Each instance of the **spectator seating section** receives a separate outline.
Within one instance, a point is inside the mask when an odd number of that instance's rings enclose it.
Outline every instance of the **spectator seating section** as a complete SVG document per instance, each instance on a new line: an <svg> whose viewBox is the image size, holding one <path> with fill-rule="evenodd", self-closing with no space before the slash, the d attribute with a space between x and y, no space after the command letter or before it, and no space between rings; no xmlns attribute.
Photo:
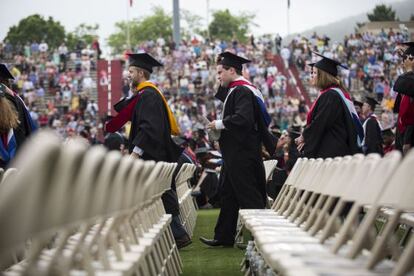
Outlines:
<svg viewBox="0 0 414 276"><path fill-rule="evenodd" d="M17 170L6 170L0 190L0 267L4 275L179 275L182 271L182 263L170 227L171 215L166 214L160 196L169 188L176 163L171 163L134 160L115 151L108 152L101 146L87 147L84 143L74 140L62 145L57 137L50 133L40 132L28 142L13 164ZM193 168L187 165L181 174L183 179L187 178Z"/></svg>
<svg viewBox="0 0 414 276"><path fill-rule="evenodd" d="M409 213L414 211L414 187L410 171L414 164L414 150L402 160L399 152L394 151L382 158L375 154L364 156L359 154L340 158L314 159L300 158L296 164L270 210L240 210L239 215L241 221L254 237L254 241L249 242L246 253L246 260L249 264L249 271L264 275L406 275L414 267L414 239L411 234L411 230L414 225L414 220Z"/></svg>

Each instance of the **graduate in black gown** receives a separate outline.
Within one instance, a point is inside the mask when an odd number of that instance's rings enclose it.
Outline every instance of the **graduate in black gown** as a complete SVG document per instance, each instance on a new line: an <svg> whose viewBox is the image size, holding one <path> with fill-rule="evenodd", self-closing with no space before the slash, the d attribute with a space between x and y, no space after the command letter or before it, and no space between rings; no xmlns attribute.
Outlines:
<svg viewBox="0 0 414 276"><path fill-rule="evenodd" d="M124 99L115 105L116 110L120 113L106 124L106 131L111 132L118 131L127 121L131 121L131 128L129 138L129 152L133 158L140 158L144 160L162 161L169 162L177 162L183 150L173 140L171 135L179 135L179 129L176 121L162 93L149 79L154 67L162 66L162 64L146 53L129 54L129 75L131 87L133 93L132 97ZM171 227L178 246L189 245L190 239L179 219L179 205L174 183L172 183L172 189L164 193L162 197L164 207L167 213L172 215L172 220Z"/></svg>
<svg viewBox="0 0 414 276"><path fill-rule="evenodd" d="M0 128L1 139L0 143L0 167L5 168L18 152L25 140L37 129L22 99L8 87L10 80L15 79L7 68L5 64L0 64L0 99L1 103L0 116L2 116L2 122Z"/></svg>
<svg viewBox="0 0 414 276"><path fill-rule="evenodd" d="M311 83L320 90L320 94L312 106L307 118L307 124L302 135L296 141L299 151L303 151L304 156L310 158L323 158L350 155L361 152L362 141L363 137L363 129L350 97L343 87L338 77L338 66L346 67L334 60L325 57L317 53L315 53L323 58L321 60L311 65L312 69Z"/></svg>
<svg viewBox="0 0 414 276"><path fill-rule="evenodd" d="M209 123L207 127L208 131L220 130L219 144L224 163L220 175L220 183L222 183L220 214L215 229L214 239L199 237L201 241L210 246L230 246L234 244L239 209L250 208L255 209L266 208L266 190L265 173L261 153L263 144L271 155L275 151L277 140L268 130L269 122L260 99L261 93L242 77L242 65L250 61L229 52L223 52L219 57L217 68L218 79L222 87L219 91L219 98L224 101L222 119Z"/></svg>
<svg viewBox="0 0 414 276"><path fill-rule="evenodd" d="M398 113L398 118L396 138L396 148L406 154L414 145L414 42L405 42L404 45L409 46L403 51L402 57L404 73L398 77L392 89L398 93L394 106L394 112Z"/></svg>
<svg viewBox="0 0 414 276"><path fill-rule="evenodd" d="M383 155L384 154L383 149L383 142L380 124L377 117L374 113L375 108L378 103L374 98L366 96L364 101L362 109L365 118L366 118L363 124L364 134L363 147L363 151L365 154L376 153Z"/></svg>

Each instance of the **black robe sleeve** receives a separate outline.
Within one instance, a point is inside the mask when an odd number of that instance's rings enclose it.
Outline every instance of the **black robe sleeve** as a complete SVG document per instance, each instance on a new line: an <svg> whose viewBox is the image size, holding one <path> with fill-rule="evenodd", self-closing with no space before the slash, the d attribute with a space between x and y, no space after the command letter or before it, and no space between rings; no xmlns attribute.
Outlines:
<svg viewBox="0 0 414 276"><path fill-rule="evenodd" d="M139 116L140 123L138 127L138 131L136 136L132 138L132 143L145 151L149 150L147 147L149 141L155 141L160 143L162 142L163 132L165 128L164 119L163 117L164 113L162 100L153 92L149 91L144 91L137 104L135 109L139 109L138 110L137 114L146 116Z"/></svg>
<svg viewBox="0 0 414 276"><path fill-rule="evenodd" d="M409 145L414 146L414 126L410 125L409 127L408 125L404 133L403 143L406 144L411 144Z"/></svg>
<svg viewBox="0 0 414 276"><path fill-rule="evenodd" d="M305 155L311 157L316 153L326 129L332 126L337 118L338 114L337 106L342 106L341 98L333 93L325 92L326 93L320 96L316 105L313 111L311 123L304 129L303 134L305 145Z"/></svg>
<svg viewBox="0 0 414 276"><path fill-rule="evenodd" d="M365 153L367 154L372 153L376 153L383 154L382 145L382 137L380 128L377 121L375 119L369 118L366 125L365 138Z"/></svg>
<svg viewBox="0 0 414 276"><path fill-rule="evenodd" d="M133 98L128 99L126 98L122 98L119 102L115 103L114 106L113 105L115 111L119 112L129 104L131 99Z"/></svg>
<svg viewBox="0 0 414 276"><path fill-rule="evenodd" d="M219 87L216 94L215 93L215 98L219 99L222 102L224 102L226 98L228 91L228 89L222 86L219 86Z"/></svg>
<svg viewBox="0 0 414 276"><path fill-rule="evenodd" d="M414 96L414 72L408 72L399 76L396 81L393 87L393 90L399 93L412 97Z"/></svg>

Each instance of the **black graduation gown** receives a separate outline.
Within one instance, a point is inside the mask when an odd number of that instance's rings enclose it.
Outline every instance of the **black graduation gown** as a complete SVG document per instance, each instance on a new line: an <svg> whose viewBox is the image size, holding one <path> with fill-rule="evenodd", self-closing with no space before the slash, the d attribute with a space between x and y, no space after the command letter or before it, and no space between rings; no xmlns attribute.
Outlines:
<svg viewBox="0 0 414 276"><path fill-rule="evenodd" d="M266 146L269 152L273 154L277 140L269 132L266 127L256 99L253 93L247 88L243 86L238 86L230 94L224 107L223 122L225 129L221 130L219 142L224 162L219 180L223 184L221 198L221 209L215 230L215 239L228 244L233 244L237 224L238 212L239 208L246 209L258 209L266 207L266 189L265 172L261 155L262 147L262 142ZM219 93L223 93L220 89Z"/></svg>
<svg viewBox="0 0 414 276"><path fill-rule="evenodd" d="M148 160L172 162L176 162L184 149L175 144L171 137L170 131L171 127L168 118L167 111L161 96L154 88L146 88L140 92L139 98L134 109L131 121L131 129L129 138L130 142L129 149L130 154L135 146L140 148L144 151L143 158L144 160Z"/></svg>
<svg viewBox="0 0 414 276"><path fill-rule="evenodd" d="M406 72L398 77L393 87L394 91L398 92L397 98L396 98L393 109L394 113L399 113L400 105L403 95L409 96L410 97L414 97L414 72ZM404 133L400 133L398 126L396 133L396 149L401 151L404 144L414 145L414 126L408 124Z"/></svg>
<svg viewBox="0 0 414 276"><path fill-rule="evenodd" d="M168 118L167 111L162 99L158 92L152 88L145 88L138 96L139 98L134 109L131 121L131 129L129 139L130 142L129 149L130 154L136 146L144 151L142 159L147 160L172 162L176 162L184 149L175 144L171 137L170 130L170 124ZM178 200L176 192L172 189L165 192L162 197L164 206L167 213L174 215L178 215L179 209Z"/></svg>
<svg viewBox="0 0 414 276"><path fill-rule="evenodd" d="M360 152L360 150L357 144L357 134L352 117L351 116L340 95L335 90L329 90L319 97L313 111L310 124L307 125L303 132L304 142L305 140L304 151L304 156L310 158L324 158L351 155Z"/></svg>
<svg viewBox="0 0 414 276"><path fill-rule="evenodd" d="M397 79L393 87L393 90L399 93L412 97L414 97L414 72L407 72L402 74L397 78Z"/></svg>
<svg viewBox="0 0 414 276"><path fill-rule="evenodd" d="M365 131L365 137L364 150L365 154L373 153L377 153L383 155L383 146L382 148L383 141L381 131L381 129L378 122L375 118L369 117L366 122Z"/></svg>

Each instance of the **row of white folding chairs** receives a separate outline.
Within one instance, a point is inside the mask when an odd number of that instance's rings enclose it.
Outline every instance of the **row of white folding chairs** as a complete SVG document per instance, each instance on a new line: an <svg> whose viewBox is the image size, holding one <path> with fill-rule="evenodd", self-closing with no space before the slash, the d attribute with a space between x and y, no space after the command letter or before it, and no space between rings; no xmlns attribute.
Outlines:
<svg viewBox="0 0 414 276"><path fill-rule="evenodd" d="M406 218L407 214L414 211L414 187L412 170L414 163L414 150L401 161L401 153L393 152L382 158L374 153L365 157L359 154L352 157L320 159L299 159L287 180L284 187L270 210L241 210L239 214L246 227L255 238L248 248L246 254L251 264L250 269L259 274L307 275L404 275L412 271L414 255L414 238L410 236L408 243L403 247L398 244L395 231L400 224L412 224L412 220ZM378 234L375 230L378 225L378 218L388 216ZM367 212L361 219L363 207L367 208ZM387 214L381 212L387 207Z"/></svg>
<svg viewBox="0 0 414 276"><path fill-rule="evenodd" d="M190 237L192 237L196 222L197 214L197 209L195 203L191 194L191 186L189 181L193 176L196 169L196 165L185 163L181 168L176 178L176 187L180 210L180 218L181 222L185 228Z"/></svg>
<svg viewBox="0 0 414 276"><path fill-rule="evenodd" d="M170 227L171 216L165 213L160 196L169 188L176 163L146 162L125 157L114 151L108 152L101 146L88 147L80 141L73 141L63 146L57 137L50 133L41 132L31 139L17 157L14 166L18 169L18 173L0 188L0 264L4 275L179 275L182 271L182 263Z"/></svg>

